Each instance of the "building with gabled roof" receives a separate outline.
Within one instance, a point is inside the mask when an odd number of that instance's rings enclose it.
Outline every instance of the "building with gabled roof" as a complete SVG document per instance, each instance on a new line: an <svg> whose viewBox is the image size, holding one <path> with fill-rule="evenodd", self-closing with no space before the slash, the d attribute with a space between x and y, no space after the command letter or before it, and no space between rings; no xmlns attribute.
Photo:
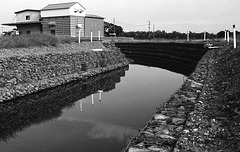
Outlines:
<svg viewBox="0 0 240 152"><path fill-rule="evenodd" d="M16 21L12 23L1 24L3 25L16 26L20 34L27 34L43 32L46 33L50 33L54 35L61 35L66 36L77 37L80 31L81 36L87 37L91 35L91 31L93 36L98 36L99 32L102 37L104 34L104 18L100 16L96 15L90 15L85 13L86 9L78 2L71 2L67 3L50 4L44 7L40 10L26 9L19 11L15 12L16 16Z"/></svg>
<svg viewBox="0 0 240 152"><path fill-rule="evenodd" d="M19 34L26 34L37 33L41 33L42 31L42 27L40 19L41 19L40 12L40 10L26 9L23 10L15 12L16 16L15 17L15 21L11 23L6 23L1 25L14 26L16 26L19 32Z"/></svg>
<svg viewBox="0 0 240 152"><path fill-rule="evenodd" d="M76 2L71 2L67 3L62 3L54 4L50 4L40 10L55 10L64 9L68 9L73 6L77 3L84 9L86 10L80 3Z"/></svg>

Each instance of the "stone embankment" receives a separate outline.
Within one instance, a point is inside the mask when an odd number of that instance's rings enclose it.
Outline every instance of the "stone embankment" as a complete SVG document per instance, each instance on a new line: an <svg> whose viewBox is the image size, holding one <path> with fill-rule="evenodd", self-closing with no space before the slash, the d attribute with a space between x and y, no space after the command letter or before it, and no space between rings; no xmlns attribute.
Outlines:
<svg viewBox="0 0 240 152"><path fill-rule="evenodd" d="M67 44L61 45L57 47L38 47L32 48L10 49L1 49L0 52L0 102L12 99L45 89L50 88L70 82L75 80L84 79L88 77L119 68L125 66L129 64L129 62L121 52L116 48L111 47L110 49L105 47L102 43L96 42L95 43L71 44Z"/></svg>
<svg viewBox="0 0 240 152"><path fill-rule="evenodd" d="M158 108L149 121L129 143L126 149L122 150L128 152L208 152L236 152L240 150L240 100L240 49L234 49L230 46L220 42L221 48L219 49L209 50L199 62L195 70L186 81L181 88L174 93L167 102Z"/></svg>

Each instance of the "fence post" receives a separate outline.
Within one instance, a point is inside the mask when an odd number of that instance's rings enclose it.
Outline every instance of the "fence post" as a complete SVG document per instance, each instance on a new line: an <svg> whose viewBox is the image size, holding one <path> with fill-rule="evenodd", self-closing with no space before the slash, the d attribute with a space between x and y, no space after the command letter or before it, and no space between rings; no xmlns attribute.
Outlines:
<svg viewBox="0 0 240 152"><path fill-rule="evenodd" d="M91 95L92 99L92 105L94 105L94 95L93 94Z"/></svg>
<svg viewBox="0 0 240 152"><path fill-rule="evenodd" d="M223 40L227 41L227 30L225 30L225 39Z"/></svg>
<svg viewBox="0 0 240 152"><path fill-rule="evenodd" d="M90 34L91 39L91 43L93 40L93 33L91 29L91 36Z"/></svg>
<svg viewBox="0 0 240 152"><path fill-rule="evenodd" d="M98 39L100 42L101 38L101 33L99 29L98 34Z"/></svg>
<svg viewBox="0 0 240 152"><path fill-rule="evenodd" d="M81 42L81 29L79 27L79 38L78 41L80 45Z"/></svg>
<svg viewBox="0 0 240 152"><path fill-rule="evenodd" d="M204 41L206 41L206 31L204 31Z"/></svg>
<svg viewBox="0 0 240 152"><path fill-rule="evenodd" d="M189 31L187 31L187 41L189 41Z"/></svg>
<svg viewBox="0 0 240 152"><path fill-rule="evenodd" d="M233 38L234 44L234 48L235 50L237 46L236 43L236 27L237 26L233 25Z"/></svg>
<svg viewBox="0 0 240 152"><path fill-rule="evenodd" d="M229 44L230 40L230 33L228 29L227 31L227 41Z"/></svg>

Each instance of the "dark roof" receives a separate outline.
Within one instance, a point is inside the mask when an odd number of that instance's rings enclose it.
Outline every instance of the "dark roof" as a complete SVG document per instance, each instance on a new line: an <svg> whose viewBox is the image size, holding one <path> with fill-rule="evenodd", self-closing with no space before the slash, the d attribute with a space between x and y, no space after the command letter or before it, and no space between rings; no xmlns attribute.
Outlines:
<svg viewBox="0 0 240 152"><path fill-rule="evenodd" d="M105 18L97 15L90 14L86 14L85 18L96 18L103 19Z"/></svg>
<svg viewBox="0 0 240 152"><path fill-rule="evenodd" d="M15 12L15 14L16 14L27 11L40 12L40 10L30 9L26 9L19 11Z"/></svg>
<svg viewBox="0 0 240 152"><path fill-rule="evenodd" d="M41 21L30 21L26 22L21 22L9 23L5 23L1 25L14 26L18 25L22 25L26 24L24 25L29 24L41 24Z"/></svg>
<svg viewBox="0 0 240 152"><path fill-rule="evenodd" d="M54 4L50 4L40 10L54 10L63 9L67 9L78 3L79 5L85 9L80 3L76 2L71 2L67 3L62 3Z"/></svg>

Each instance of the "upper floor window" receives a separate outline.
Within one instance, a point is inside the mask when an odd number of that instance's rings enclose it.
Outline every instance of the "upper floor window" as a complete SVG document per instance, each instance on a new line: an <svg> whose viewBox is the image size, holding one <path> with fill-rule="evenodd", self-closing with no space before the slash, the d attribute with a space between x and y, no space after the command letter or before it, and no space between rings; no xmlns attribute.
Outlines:
<svg viewBox="0 0 240 152"><path fill-rule="evenodd" d="M26 15L26 20L30 20L30 15Z"/></svg>
<svg viewBox="0 0 240 152"><path fill-rule="evenodd" d="M80 13L80 14L84 11L80 9L76 9L75 8L74 13Z"/></svg>

